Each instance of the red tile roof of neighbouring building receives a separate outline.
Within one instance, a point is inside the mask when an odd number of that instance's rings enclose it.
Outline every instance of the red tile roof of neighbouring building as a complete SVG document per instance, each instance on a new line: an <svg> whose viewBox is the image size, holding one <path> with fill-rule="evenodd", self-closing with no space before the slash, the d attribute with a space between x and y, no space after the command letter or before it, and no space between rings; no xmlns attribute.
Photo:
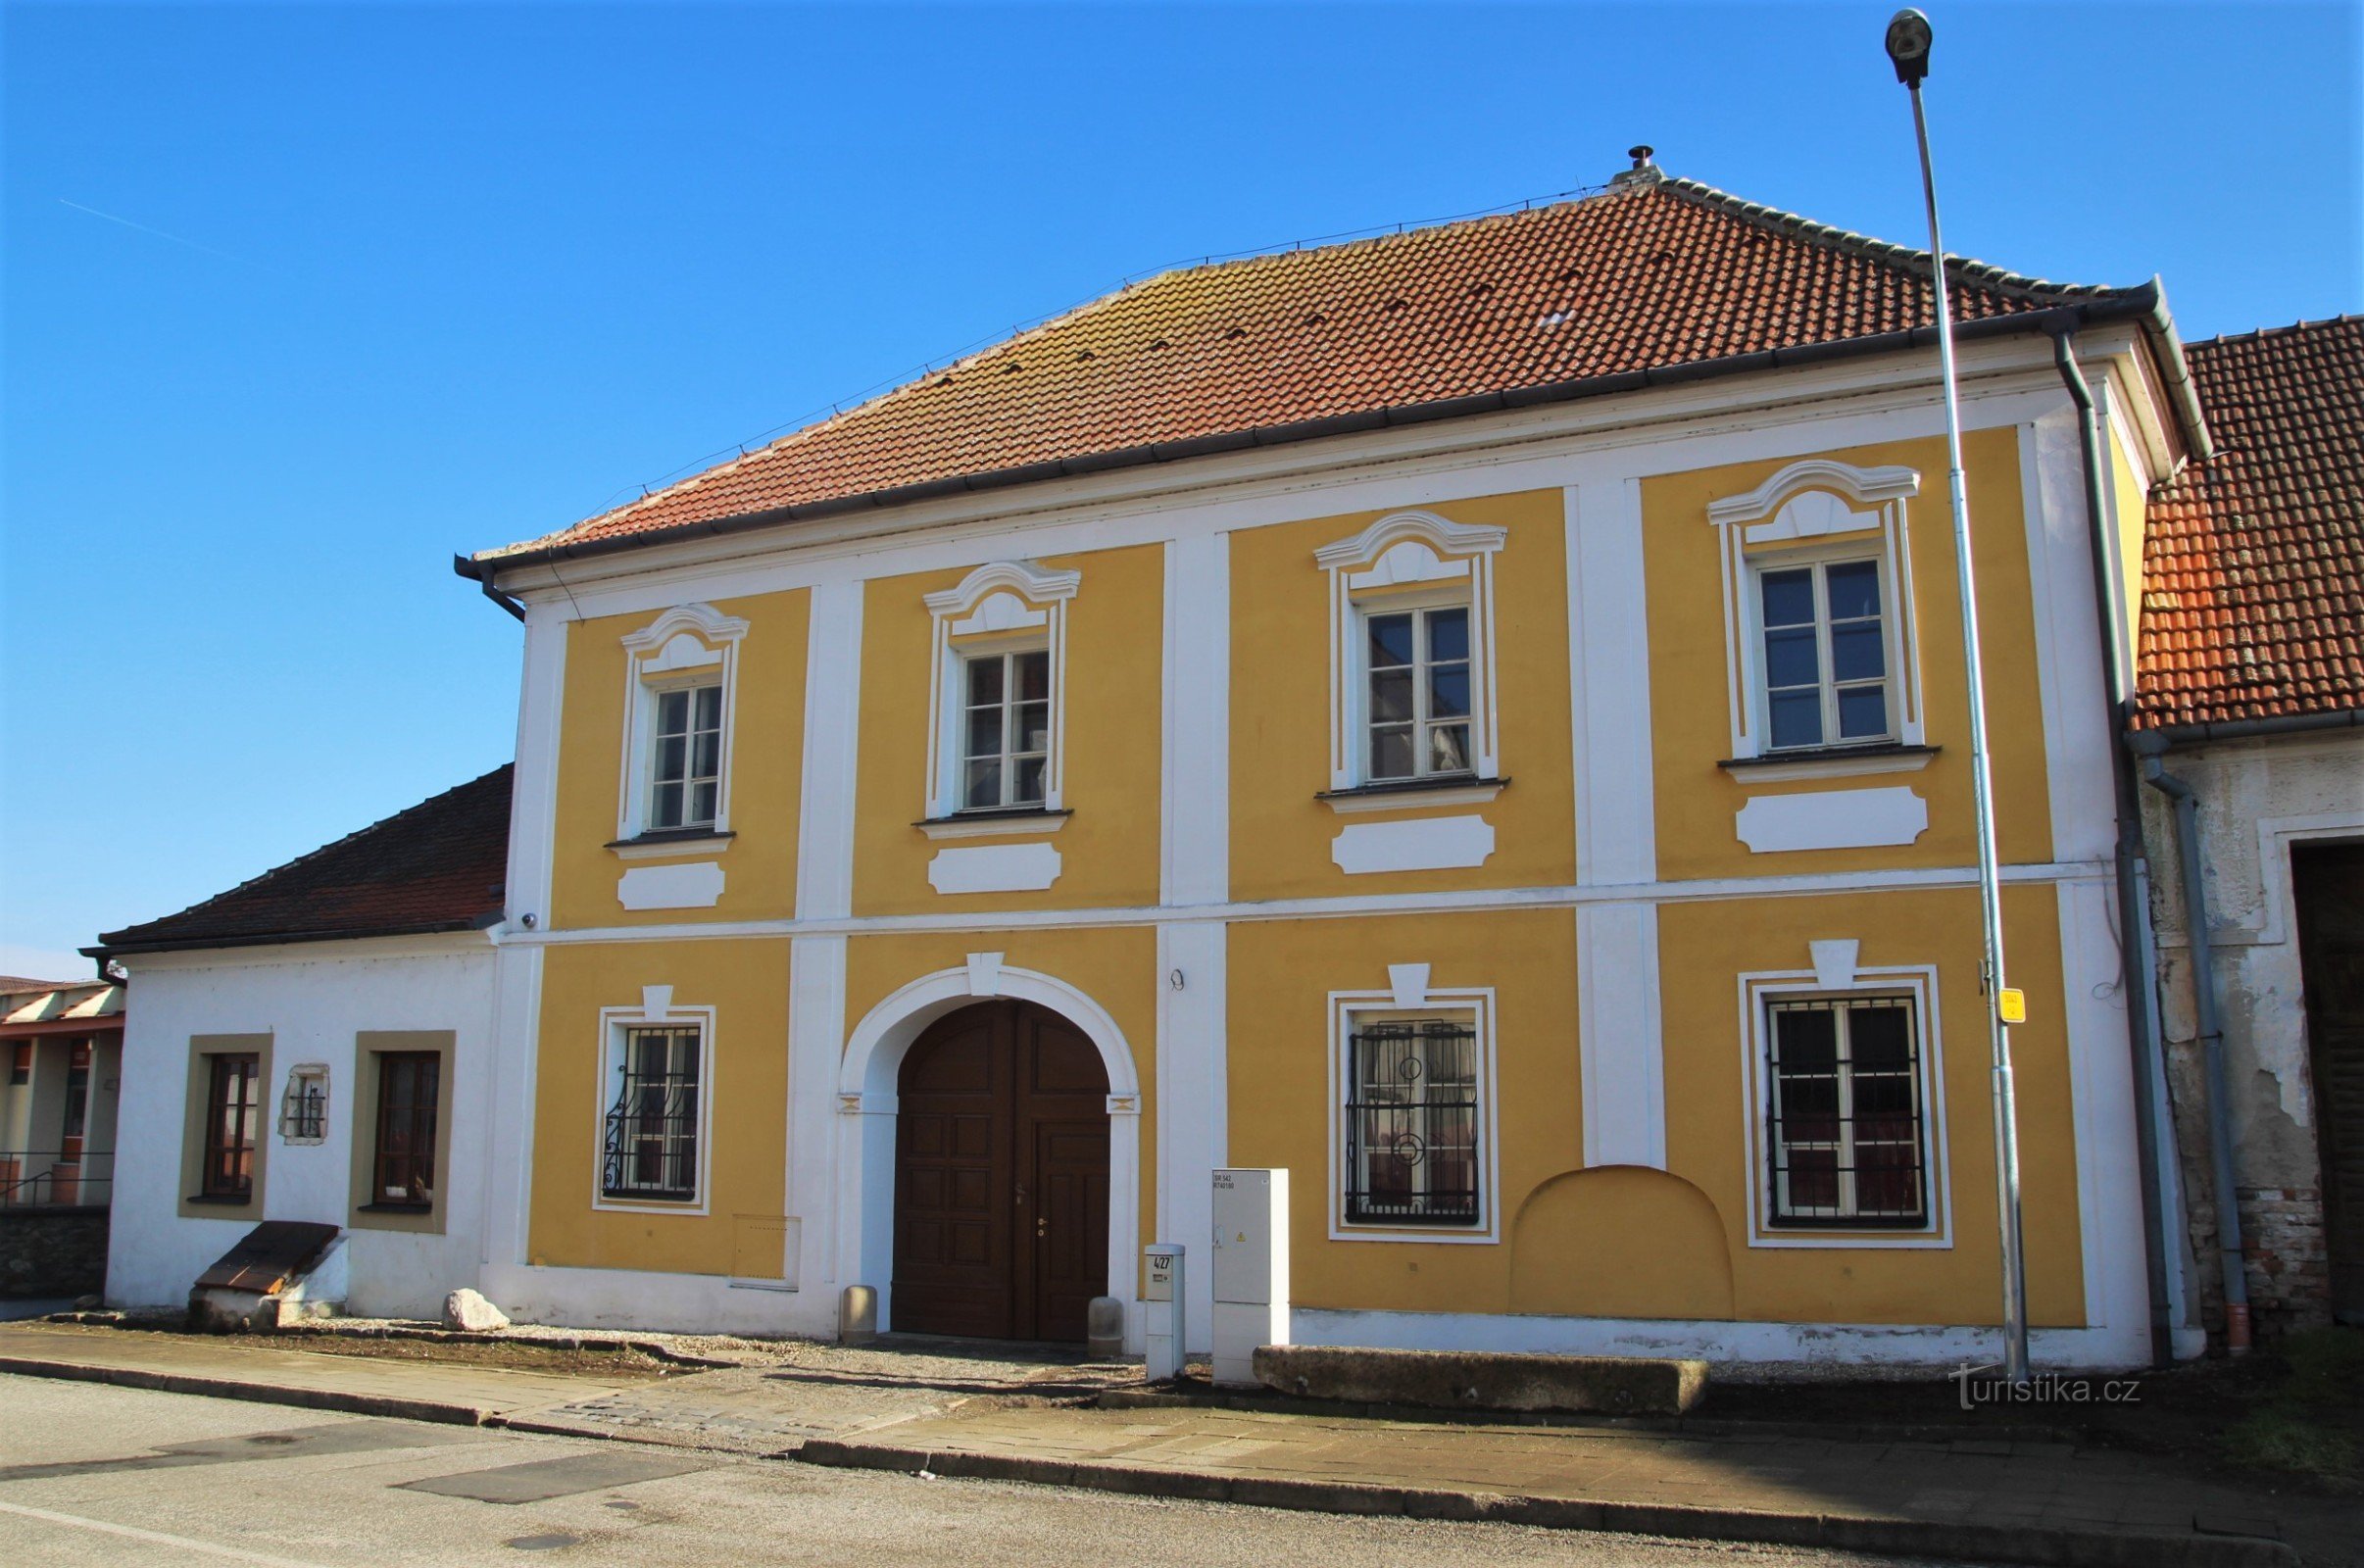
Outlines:
<svg viewBox="0 0 2364 1568"><path fill-rule="evenodd" d="M1649 169L1586 198L1355 241L1167 271L1133 284L770 444L551 535L474 558L488 567L699 534L725 520L784 521L800 515L1465 413L1641 387L1649 379L1759 367L1757 357L1843 344L1892 348L1934 322L1928 254L1844 232ZM2117 289L2050 284L1958 258L1950 264L1954 314L1969 329L2067 305L2124 317L2160 309L2155 285Z"/></svg>
<svg viewBox="0 0 2364 1568"><path fill-rule="evenodd" d="M480 929L501 918L503 904L513 767L505 765L175 914L102 935L93 956Z"/></svg>
<svg viewBox="0 0 2364 1568"><path fill-rule="evenodd" d="M2136 725L2151 729L2294 718L2364 709L2364 317L2351 316L2189 344L2188 361L2218 450L2152 494L2145 540Z"/></svg>

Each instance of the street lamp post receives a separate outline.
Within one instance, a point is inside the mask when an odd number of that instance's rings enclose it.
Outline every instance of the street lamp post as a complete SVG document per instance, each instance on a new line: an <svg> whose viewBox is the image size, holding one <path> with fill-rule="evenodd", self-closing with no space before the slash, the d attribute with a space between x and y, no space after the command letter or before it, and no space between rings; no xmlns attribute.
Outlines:
<svg viewBox="0 0 2364 1568"><path fill-rule="evenodd" d="M1974 575L1949 301L1935 181L1921 83L1928 73L1932 28L1919 10L1904 9L1890 20L1886 49L1911 100L1930 227L1941 375L1949 458L1949 485L1964 649L1978 864L1984 934L1982 982L1991 1038L1993 1105L2003 1293L2004 1373L2012 1382L2024 1382L2029 1374L2017 1129L2008 1026L2022 1006L2017 994L2005 991L1998 871Z"/></svg>

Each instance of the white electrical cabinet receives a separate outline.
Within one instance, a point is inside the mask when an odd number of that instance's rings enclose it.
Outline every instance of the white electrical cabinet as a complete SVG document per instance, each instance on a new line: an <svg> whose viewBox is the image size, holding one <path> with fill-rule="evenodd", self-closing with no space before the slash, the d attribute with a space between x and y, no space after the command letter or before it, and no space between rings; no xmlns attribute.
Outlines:
<svg viewBox="0 0 2364 1568"><path fill-rule="evenodd" d="M1212 1377L1217 1385L1254 1386L1253 1354L1257 1346L1290 1344L1288 1183L1287 1169L1219 1169L1212 1173L1213 1250Z"/></svg>

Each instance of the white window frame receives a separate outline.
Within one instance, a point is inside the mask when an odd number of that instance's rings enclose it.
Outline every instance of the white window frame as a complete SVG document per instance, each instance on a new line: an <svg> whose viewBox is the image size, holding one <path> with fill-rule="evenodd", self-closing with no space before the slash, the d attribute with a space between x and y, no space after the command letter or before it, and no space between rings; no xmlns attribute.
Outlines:
<svg viewBox="0 0 2364 1568"><path fill-rule="evenodd" d="M1013 751L1017 730L1017 661L1039 654L1046 663L1045 702L1050 702L1049 650L1045 643L1031 638L1012 643L963 647L958 650L960 706L954 735L957 749L954 786L959 812L1005 812L1049 809L1049 752L1057 749L1056 727L1047 719L1044 795L1041 801L1019 802L1008 799L1014 785L1017 760L1038 754ZM1002 801L986 803L968 799L967 771L970 763L988 759L968 752L968 716L981 710L968 697L975 667L990 662L1001 666L1003 687L998 709L1001 718L1002 746L993 760L1000 761Z"/></svg>
<svg viewBox="0 0 2364 1568"><path fill-rule="evenodd" d="M1458 523L1430 512L1406 511L1384 515L1360 533L1316 550L1315 563L1328 575L1331 620L1330 790L1414 788L1435 777L1484 784L1502 777L1494 619L1494 558L1507 541L1507 531L1500 526ZM1364 620L1368 614L1458 607L1468 609L1471 689L1469 773L1381 779L1369 776L1368 642Z"/></svg>
<svg viewBox="0 0 2364 1568"><path fill-rule="evenodd" d="M1501 1193L1495 991L1491 988L1431 988L1428 963L1389 965L1390 989L1351 990L1328 992L1328 1235L1333 1241L1397 1243L1418 1245L1499 1245L1501 1241ZM1426 1019L1467 1020L1475 1035L1478 1108L1478 1217L1474 1224L1442 1226L1413 1223L1349 1222L1346 1119L1353 1069L1352 1037L1365 1024Z"/></svg>
<svg viewBox="0 0 2364 1568"><path fill-rule="evenodd" d="M1474 638L1474 613L1467 595L1456 589L1442 593L1418 592L1366 600L1355 606L1360 671L1358 676L1360 774L1366 787L1411 786L1444 779L1473 782L1484 776L1476 768L1476 739L1480 727L1476 714L1480 661ZM1370 710L1370 686L1374 670L1370 658L1369 621L1376 617L1400 614L1411 615L1414 625L1413 670L1414 716L1411 722L1414 772L1407 775L1378 775L1372 762L1373 733L1379 722ZM1439 722L1424 713L1429 702L1427 616L1452 610L1469 614L1470 713L1445 723L1461 722L1468 730L1470 767L1452 771L1429 771L1427 734Z"/></svg>
<svg viewBox="0 0 2364 1568"><path fill-rule="evenodd" d="M1901 743L1898 662L1901 640L1897 634L1895 584L1885 556L1863 550L1860 545L1751 555L1748 560L1749 686L1759 737L1759 756L1770 757L1844 751L1850 748L1895 746ZM1816 743L1777 748L1771 743L1771 697L1764 643L1762 581L1768 575L1802 570L1811 573L1818 668L1818 689L1822 735ZM1839 732L1838 679L1832 655L1832 620L1829 612L1825 573L1831 567L1861 564L1873 566L1879 586L1884 672L1880 680L1887 722L1884 732L1876 736L1841 738Z"/></svg>
<svg viewBox="0 0 2364 1568"><path fill-rule="evenodd" d="M1919 492L1919 474L1906 466L1863 468L1817 457L1790 464L1752 491L1710 503L1706 516L1716 530L1722 580L1731 758L1741 760L1926 744L1907 504ZM1820 746L1774 751L1769 745L1759 573L1851 559L1875 559L1881 567L1890 731L1885 741L1826 739Z"/></svg>
<svg viewBox="0 0 2364 1568"><path fill-rule="evenodd" d="M730 833L730 788L740 643L750 624L702 603L669 608L651 624L625 636L625 721L619 778L616 840L623 845L649 834L724 837ZM710 685L720 686L720 734L715 820L711 824L679 829L659 829L649 821L654 800L655 733L659 694Z"/></svg>
<svg viewBox="0 0 2364 1568"><path fill-rule="evenodd" d="M715 1007L674 1005L671 986L644 986L639 1005L603 1007L600 1012L597 1085L593 1098L591 1185L592 1208L639 1213L704 1216L710 1212L712 1193L713 1129L717 1056L715 1041ZM607 1115L613 1104L611 1089L623 1065L629 1032L635 1028L696 1028L699 1036L696 1196L692 1201L624 1199L606 1196L605 1184Z"/></svg>
<svg viewBox="0 0 2364 1568"><path fill-rule="evenodd" d="M1742 973L1738 978L1744 1094L1742 1105L1749 1247L1769 1249L1925 1250L1952 1248L1947 1130L1937 966L1857 966L1857 941L1814 942L1814 969ZM1766 1123L1772 1100L1770 1002L1883 997L1909 998L1915 1028L1926 1214L1920 1225L1828 1227L1782 1221L1769 1212L1770 1150L1766 1146Z"/></svg>
<svg viewBox="0 0 2364 1568"><path fill-rule="evenodd" d="M924 602L931 613L932 676L929 698L925 818L931 822L997 813L1053 814L1064 810L1064 760L1066 732L1066 608L1080 587L1080 570L1052 571L1029 562L997 562L978 566L953 588L925 595ZM1036 806L967 808L964 804L966 659L1036 650L1048 653L1051 727L1043 802Z"/></svg>

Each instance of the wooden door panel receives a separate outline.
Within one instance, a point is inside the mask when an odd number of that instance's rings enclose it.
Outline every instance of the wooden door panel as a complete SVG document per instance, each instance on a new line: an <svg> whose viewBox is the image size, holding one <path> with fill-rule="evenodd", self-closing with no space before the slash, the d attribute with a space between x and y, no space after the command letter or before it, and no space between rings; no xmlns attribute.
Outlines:
<svg viewBox="0 0 2364 1568"><path fill-rule="evenodd" d="M908 1053L899 1080L892 1314L895 1327L912 1332L980 1337L1009 1337L1015 1329L1010 1274L1012 1247L1010 1201L1014 1154L1006 1110L1010 1089L1010 1048L1007 1025L994 1013L967 1009L934 1025Z"/></svg>
<svg viewBox="0 0 2364 1568"><path fill-rule="evenodd" d="M1066 1021L1027 1004L1001 1002L975 1004L934 1024L908 1053L899 1079L892 1323L901 1331L983 1337L1073 1341L1084 1339L1087 1302L1107 1290L1108 1147L1106 1071L1093 1042Z"/></svg>
<svg viewBox="0 0 2364 1568"><path fill-rule="evenodd" d="M2311 1071L2334 1311L2340 1321L2364 1324L2364 845L2344 844L2294 847L2292 858L2293 890L2301 951Z"/></svg>
<svg viewBox="0 0 2364 1568"><path fill-rule="evenodd" d="M1037 1337L1047 1340L1073 1341L1085 1337L1088 1301L1107 1292L1108 1180L1108 1136L1105 1115L1096 1122L1037 1122L1033 1150L1043 1207L1035 1226L1034 1288Z"/></svg>

